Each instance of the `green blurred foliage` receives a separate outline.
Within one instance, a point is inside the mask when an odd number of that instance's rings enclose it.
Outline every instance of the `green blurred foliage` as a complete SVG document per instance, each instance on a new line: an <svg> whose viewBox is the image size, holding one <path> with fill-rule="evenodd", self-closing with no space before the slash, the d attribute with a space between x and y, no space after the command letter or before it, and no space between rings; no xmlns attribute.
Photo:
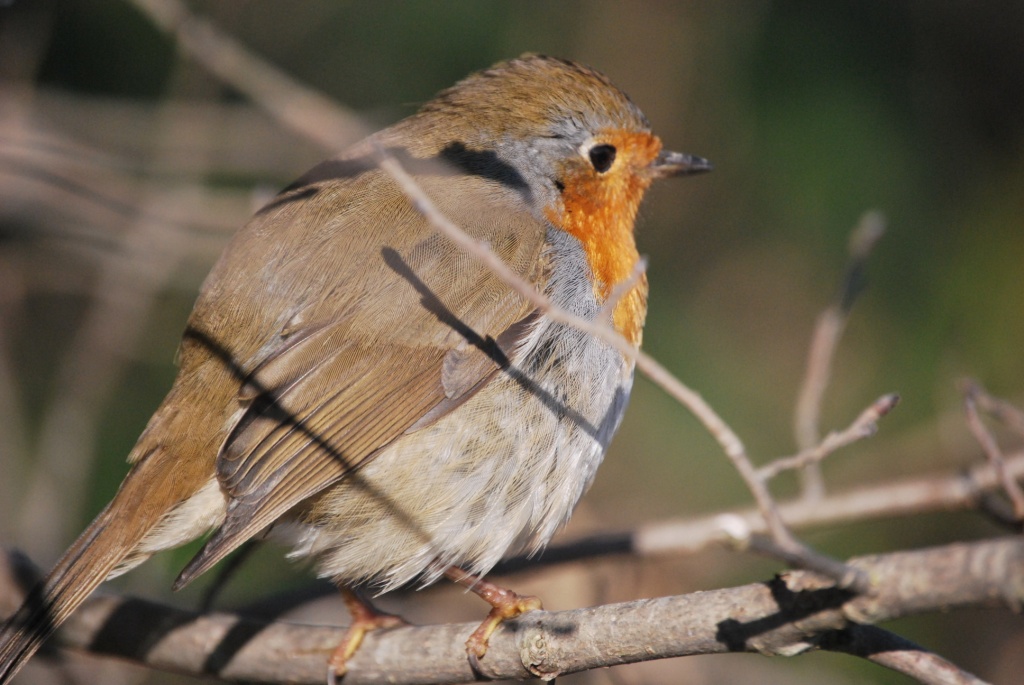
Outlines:
<svg viewBox="0 0 1024 685"><path fill-rule="evenodd" d="M220 0L191 3L193 9L296 78L382 125L398 119L464 74L529 50L579 59L605 71L644 108L668 147L706 156L716 164L715 173L651 191L638 229L641 251L650 254L651 310L644 347L710 400L761 460L793 451L791 415L814 319L838 287L849 231L869 208L886 213L890 227L869 265L869 287L853 311L825 407L823 430L843 426L878 395L897 390L905 400L874 439L833 456L825 467L832 488L963 466L981 455L958 420L957 378L975 374L997 395L1024 397L1024 2L998 1L687 2L373 2ZM26 68L0 67L0 77L27 85L111 98L235 101L242 97L187 60L128 3L114 0L14 3L0 17L36 32L37 56ZM631 412L584 507L590 526L617 529L656 517L694 515L748 504L749 497L715 444L690 416L644 380L638 381ZM172 352L198 282L194 274L189 285L164 294L144 334L143 350L114 394L94 447L99 456L83 524L106 501L124 472L122 459L173 378ZM34 427L56 392L54 371L88 302L73 293L32 292L8 329L29 426ZM1005 678L1023 633L1011 616L972 612L946 619L927 617L901 622L898 629L988 678ZM809 536L812 543L839 557L999 533L976 516L936 514L907 521L870 522ZM818 655L763 666L764 682L907 682L898 676L841 656ZM777 565L731 556L685 572L675 592L762 579ZM302 581L276 554L263 554L257 571L245 570L239 585L276 586ZM18 249L44 226L0 223L0 252ZM152 561L166 577L188 559L187 550Z"/></svg>

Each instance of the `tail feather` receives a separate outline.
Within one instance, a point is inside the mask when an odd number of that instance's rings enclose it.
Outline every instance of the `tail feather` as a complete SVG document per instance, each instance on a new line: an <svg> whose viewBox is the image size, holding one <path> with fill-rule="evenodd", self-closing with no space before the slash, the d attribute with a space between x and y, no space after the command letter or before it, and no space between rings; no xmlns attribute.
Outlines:
<svg viewBox="0 0 1024 685"><path fill-rule="evenodd" d="M90 526L61 559L47 577L30 591L20 609L5 622L0 633L0 684L6 684L21 667L105 578L120 560L122 547L107 545L108 553L95 554L96 543L113 532L109 525L109 506Z"/></svg>
<svg viewBox="0 0 1024 685"><path fill-rule="evenodd" d="M181 481L175 484L180 487L153 487L153 480L138 477L141 471L148 471L151 476L156 475L153 469L146 469L153 463L143 461L131 472L115 497L65 553L45 579L31 590L21 608L0 627L0 685L6 685L23 665L75 610L139 545L148 532L158 525L165 514L189 495L180 491Z"/></svg>

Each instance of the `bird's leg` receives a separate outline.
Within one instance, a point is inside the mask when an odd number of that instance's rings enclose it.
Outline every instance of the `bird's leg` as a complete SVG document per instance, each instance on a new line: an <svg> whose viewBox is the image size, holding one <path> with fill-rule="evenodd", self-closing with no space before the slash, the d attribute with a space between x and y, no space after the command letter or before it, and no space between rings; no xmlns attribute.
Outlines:
<svg viewBox="0 0 1024 685"><path fill-rule="evenodd" d="M335 685L346 673L348 660L356 653L367 633L373 630L403 626L409 624L399 616L379 611L366 599L350 588L339 588L343 599L351 617L351 623L341 641L328 660L328 685Z"/></svg>
<svg viewBox="0 0 1024 685"><path fill-rule="evenodd" d="M520 595L510 590L496 585L471 574L453 565L446 570L445 577L465 587L490 604L492 608L487 617L466 641L467 654L472 666L479 672L479 661L486 653L490 637L502 622L515 618L529 611L542 609L541 600L534 596Z"/></svg>

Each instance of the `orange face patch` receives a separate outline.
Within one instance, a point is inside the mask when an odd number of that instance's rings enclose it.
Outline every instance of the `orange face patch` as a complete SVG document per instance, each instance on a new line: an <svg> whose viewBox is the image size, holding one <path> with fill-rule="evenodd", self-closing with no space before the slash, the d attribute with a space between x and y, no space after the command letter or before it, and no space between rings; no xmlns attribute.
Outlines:
<svg viewBox="0 0 1024 685"><path fill-rule="evenodd" d="M582 243L595 278L594 291L599 301L607 299L615 285L629 278L639 257L633 236L634 223L640 202L652 179L647 170L661 150L661 141L650 133L607 129L596 136L595 143L613 145L616 150L615 162L609 170L600 174L581 157L579 164L566 165L562 181L564 185L560 206L548 208L546 214L550 221L575 237ZM634 344L639 345L646 311L647 285L645 276L619 300L613 313L613 326Z"/></svg>

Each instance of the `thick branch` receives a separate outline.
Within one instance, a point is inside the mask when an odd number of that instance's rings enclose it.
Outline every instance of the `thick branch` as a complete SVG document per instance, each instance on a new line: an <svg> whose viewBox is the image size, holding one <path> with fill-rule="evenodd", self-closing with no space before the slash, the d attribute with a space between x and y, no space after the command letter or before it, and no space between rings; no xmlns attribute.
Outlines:
<svg viewBox="0 0 1024 685"><path fill-rule="evenodd" d="M774 655L794 655L813 648L837 649L835 631L910 615L970 606L1006 606L1017 610L1024 599L1024 539L1007 538L853 559L850 564L870 576L877 593L858 596L811 572L793 571L768 582L739 587L562 612L533 612L503 627L493 638L483 666L496 678L554 677L558 674L658 658L728 652L755 652ZM322 683L327 656L341 637L340 629L260 622L226 614L199 615L140 600L106 596L90 599L59 634L64 646L132 659L157 668L238 681ZM350 664L346 685L362 683L447 683L473 680L462 643L475 624L400 628L371 634Z"/></svg>

